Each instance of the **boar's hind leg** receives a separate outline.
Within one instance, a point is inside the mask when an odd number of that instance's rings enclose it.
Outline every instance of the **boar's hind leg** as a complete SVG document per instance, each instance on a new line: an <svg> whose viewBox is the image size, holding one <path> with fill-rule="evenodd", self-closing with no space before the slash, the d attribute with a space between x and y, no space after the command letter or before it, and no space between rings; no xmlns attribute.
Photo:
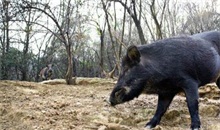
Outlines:
<svg viewBox="0 0 220 130"><path fill-rule="evenodd" d="M196 130L200 128L200 122L198 108L198 101L199 97L198 90L198 83L192 80L186 80L183 85L182 87L185 93L188 107L190 113L191 119L191 128L192 130Z"/></svg>
<svg viewBox="0 0 220 130"><path fill-rule="evenodd" d="M160 121L162 116L163 116L170 104L173 99L173 98L176 94L176 93L174 94L167 94L165 95L159 94L158 103L156 112L154 116L146 125L147 128L152 128L156 126L158 124L159 124Z"/></svg>
<svg viewBox="0 0 220 130"><path fill-rule="evenodd" d="M220 78L218 78L216 82L216 84L218 87L219 89L220 87Z"/></svg>

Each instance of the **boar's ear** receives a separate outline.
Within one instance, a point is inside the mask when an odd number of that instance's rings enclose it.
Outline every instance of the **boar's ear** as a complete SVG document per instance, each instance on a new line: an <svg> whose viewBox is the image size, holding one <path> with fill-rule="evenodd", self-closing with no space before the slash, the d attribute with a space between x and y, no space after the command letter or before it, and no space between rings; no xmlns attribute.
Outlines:
<svg viewBox="0 0 220 130"><path fill-rule="evenodd" d="M133 45L131 46L127 49L127 57L132 61L136 63L140 62L140 56L141 56L139 51L136 46Z"/></svg>

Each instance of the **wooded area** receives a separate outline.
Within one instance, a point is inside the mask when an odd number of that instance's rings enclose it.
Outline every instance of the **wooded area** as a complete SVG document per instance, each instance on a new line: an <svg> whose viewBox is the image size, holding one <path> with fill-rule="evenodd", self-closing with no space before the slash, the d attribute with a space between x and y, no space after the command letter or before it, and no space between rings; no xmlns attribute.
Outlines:
<svg viewBox="0 0 220 130"><path fill-rule="evenodd" d="M110 77L117 76L120 71L120 59L129 45L148 44L156 40L178 35L188 34L188 35L209 30L220 30L220 13L219 11L220 1L216 0L191 1L173 0L82 0L56 0L56 2L52 0L2 0L0 4L0 71L0 79L5 80L14 80L39 81L39 71L48 64L52 63L54 71L53 78L65 78L68 84L74 84L76 79L72 78L76 76L85 77Z"/></svg>

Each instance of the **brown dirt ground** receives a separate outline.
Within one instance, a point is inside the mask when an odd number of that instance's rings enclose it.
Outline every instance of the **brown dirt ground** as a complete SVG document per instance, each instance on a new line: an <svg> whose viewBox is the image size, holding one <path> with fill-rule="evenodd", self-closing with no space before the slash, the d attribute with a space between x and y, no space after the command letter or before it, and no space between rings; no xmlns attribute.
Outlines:
<svg viewBox="0 0 220 130"><path fill-rule="evenodd" d="M157 95L143 95L127 103L119 105L115 107L110 107L107 101L110 93L115 83L115 80L92 78L77 78L77 85L65 85L64 80L59 80L47 81L43 83L12 81L0 81L0 129L3 130L79 130L143 130L146 123L153 115L155 111L157 100ZM202 126L202 130L220 130L220 90L213 84L200 89L200 115ZM155 130L182 130L189 129L190 125L190 119L185 99L186 98L180 95L176 96L169 109L161 121L160 125L155 128Z"/></svg>

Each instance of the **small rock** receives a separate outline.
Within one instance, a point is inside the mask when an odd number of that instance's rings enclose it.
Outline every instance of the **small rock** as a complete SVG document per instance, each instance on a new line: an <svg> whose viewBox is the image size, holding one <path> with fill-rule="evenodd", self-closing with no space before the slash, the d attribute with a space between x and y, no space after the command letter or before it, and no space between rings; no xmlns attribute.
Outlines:
<svg viewBox="0 0 220 130"><path fill-rule="evenodd" d="M107 127L103 125L99 127L98 130L107 130Z"/></svg>

